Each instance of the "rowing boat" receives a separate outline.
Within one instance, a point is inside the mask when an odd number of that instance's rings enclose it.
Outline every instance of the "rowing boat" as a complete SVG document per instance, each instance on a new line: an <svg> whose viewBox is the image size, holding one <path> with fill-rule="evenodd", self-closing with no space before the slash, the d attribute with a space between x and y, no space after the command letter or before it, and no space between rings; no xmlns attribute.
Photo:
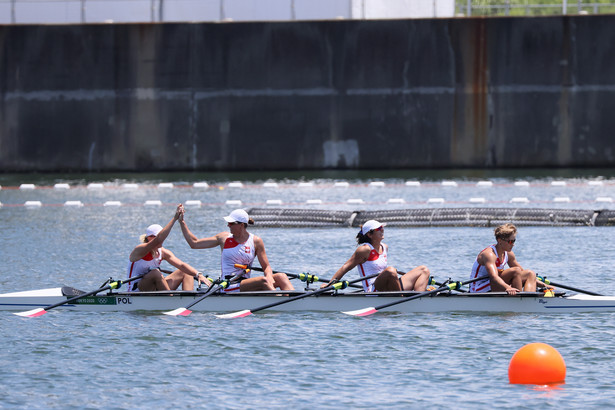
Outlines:
<svg viewBox="0 0 615 410"><path fill-rule="evenodd" d="M587 312L615 311L615 296L567 295L563 292L555 292L554 297L546 297L543 292L522 292L515 296L508 295L504 292L479 293L444 292L433 296L426 296L405 303L401 303L382 310L406 313L433 312L472 312L495 313L504 312L537 313ZM57 310L68 310L102 312L113 311L167 311L182 307L202 296L204 292L194 291L165 291L129 293L113 291L90 296L59 306ZM276 306L275 311L301 311L336 312L360 309L370 306L386 304L419 292L388 292L370 293L348 291L344 292L329 292ZM191 310L205 312L224 312L248 309L304 294L304 291L262 291L221 294L214 294L195 305ZM39 308L62 302L85 292L67 286L61 287L0 294L0 310L12 311Z"/></svg>

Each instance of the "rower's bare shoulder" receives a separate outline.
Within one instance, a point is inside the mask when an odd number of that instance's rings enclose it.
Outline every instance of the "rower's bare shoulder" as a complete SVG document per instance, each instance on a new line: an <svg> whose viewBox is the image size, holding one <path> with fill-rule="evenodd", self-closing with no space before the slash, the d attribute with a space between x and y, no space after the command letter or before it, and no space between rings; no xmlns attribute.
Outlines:
<svg viewBox="0 0 615 410"><path fill-rule="evenodd" d="M483 262L495 262L497 258L495 254L491 249L492 248L486 248L480 252L477 258L477 260L483 264L485 263Z"/></svg>

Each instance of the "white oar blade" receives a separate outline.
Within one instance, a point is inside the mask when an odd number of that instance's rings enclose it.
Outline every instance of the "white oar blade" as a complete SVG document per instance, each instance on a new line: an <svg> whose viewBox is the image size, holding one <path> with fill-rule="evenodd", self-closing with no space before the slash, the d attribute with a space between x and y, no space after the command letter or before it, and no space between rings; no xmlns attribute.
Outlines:
<svg viewBox="0 0 615 410"><path fill-rule="evenodd" d="M174 310L166 312L163 312L163 314L173 316L187 316L191 314L193 312L192 311L188 309L181 307L183 308L178 308Z"/></svg>
<svg viewBox="0 0 615 410"><path fill-rule="evenodd" d="M217 318L225 319L229 319L245 317L250 315L253 313L249 310L243 310L241 311L234 312L228 314L216 315Z"/></svg>
<svg viewBox="0 0 615 410"><path fill-rule="evenodd" d="M348 311L342 312L342 313L353 316L367 316L377 312L377 310L373 307L368 307L370 308L360 309L361 310Z"/></svg>
<svg viewBox="0 0 615 410"><path fill-rule="evenodd" d="M29 311L13 313L16 315L23 317L36 317L41 316L47 313L45 309L41 308L37 308Z"/></svg>

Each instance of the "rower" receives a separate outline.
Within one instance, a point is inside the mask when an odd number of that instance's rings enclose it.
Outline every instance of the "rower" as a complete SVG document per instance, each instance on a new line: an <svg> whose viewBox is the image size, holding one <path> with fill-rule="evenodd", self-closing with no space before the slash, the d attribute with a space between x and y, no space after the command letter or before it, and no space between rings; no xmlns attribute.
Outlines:
<svg viewBox="0 0 615 410"><path fill-rule="evenodd" d="M179 259L169 250L162 246L173 226L179 217L178 211L173 218L164 228L157 224L153 224L148 227L145 234L140 237L141 243L134 248L129 256L128 273L128 279L141 275L145 275L140 279L129 284L128 291L153 291L176 290L181 285L183 290L190 291L194 290L194 279L208 286L211 282L193 267ZM177 269L165 277L160 268L163 259Z"/></svg>
<svg viewBox="0 0 615 410"><path fill-rule="evenodd" d="M484 249L478 255L471 270L470 279L486 276L489 278L470 283L470 292L505 292L510 295L515 295L522 290L526 292L535 292L538 284L545 286L542 282L538 281L535 272L524 268L520 265L512 251L516 241L517 229L515 225L509 223L496 227L495 232L496 243Z"/></svg>
<svg viewBox="0 0 615 410"><path fill-rule="evenodd" d="M377 277L362 281L365 292L384 291L404 291L413 290L421 292L426 290L430 275L429 269L423 265L414 268L405 273L399 272L393 267L388 265L387 257L388 247L383 241L384 237L384 228L386 224L373 220L368 220L361 227L356 237L358 245L350 259L342 265L333 276L330 282L321 287L326 287L340 280L348 272L356 267L360 277L367 277L379 272Z"/></svg>
<svg viewBox="0 0 615 410"><path fill-rule="evenodd" d="M267 257L263 240L247 230L248 225L254 225L253 221L245 210L241 209L234 210L228 216L224 217L230 232L221 232L213 236L199 239L189 230L184 217L185 211L181 203L176 210L180 214L179 221L184 238L192 249L205 249L219 247L222 253L221 264L221 279L226 280L234 279L236 283L231 283L224 291L225 293L243 291L272 291L278 288L282 290L295 290L285 273L273 273ZM263 269L264 276L252 277L250 271L244 271L239 265L251 266L255 258L258 258L260 265Z"/></svg>

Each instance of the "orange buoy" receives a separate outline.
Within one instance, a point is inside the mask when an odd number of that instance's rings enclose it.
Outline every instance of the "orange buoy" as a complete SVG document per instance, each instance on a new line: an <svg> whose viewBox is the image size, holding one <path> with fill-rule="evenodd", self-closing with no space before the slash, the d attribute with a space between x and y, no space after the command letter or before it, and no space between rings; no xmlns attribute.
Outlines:
<svg viewBox="0 0 615 410"><path fill-rule="evenodd" d="M509 380L510 384L535 384L539 385L564 383L566 372L566 368L564 360L558 351L551 346L543 343L532 343L524 346L517 351L511 359L508 370Z"/></svg>

